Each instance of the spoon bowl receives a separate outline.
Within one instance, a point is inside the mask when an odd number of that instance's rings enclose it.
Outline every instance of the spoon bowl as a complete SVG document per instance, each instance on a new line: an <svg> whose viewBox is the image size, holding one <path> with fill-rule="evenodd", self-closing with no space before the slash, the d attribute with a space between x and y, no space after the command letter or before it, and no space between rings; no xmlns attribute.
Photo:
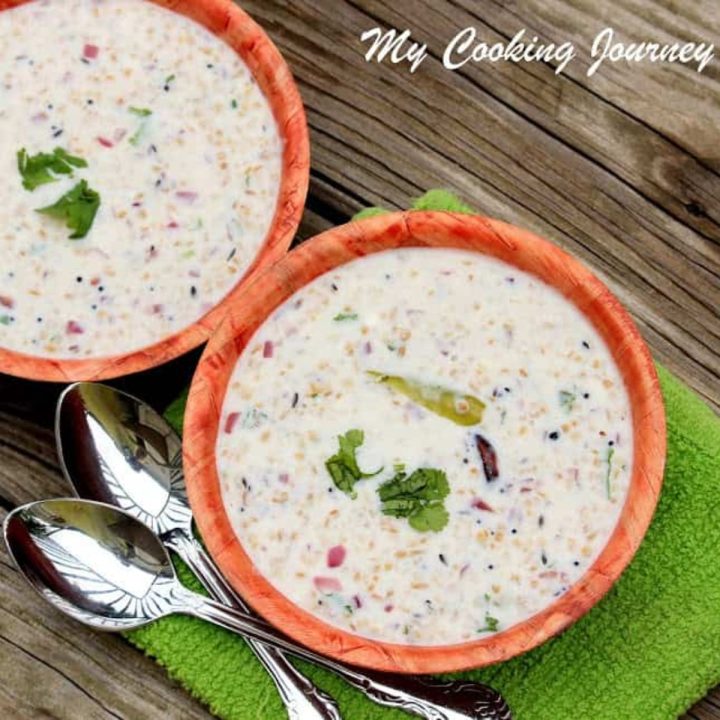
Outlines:
<svg viewBox="0 0 720 720"><path fill-rule="evenodd" d="M159 535L177 530L189 532L192 526L192 514L187 498L182 470L182 444L179 437L165 419L145 403L132 396L102 384L80 382L69 386L61 395L58 402L55 425L59 458L64 474L79 496L115 505L129 512Z"/></svg>
<svg viewBox="0 0 720 720"><path fill-rule="evenodd" d="M172 597L177 581L169 555L152 531L125 513L100 503L68 499L36 502L20 507L7 517L4 528L5 541L13 559L30 584L47 600L61 611L77 620L100 630L123 631L139 627L174 611Z"/></svg>

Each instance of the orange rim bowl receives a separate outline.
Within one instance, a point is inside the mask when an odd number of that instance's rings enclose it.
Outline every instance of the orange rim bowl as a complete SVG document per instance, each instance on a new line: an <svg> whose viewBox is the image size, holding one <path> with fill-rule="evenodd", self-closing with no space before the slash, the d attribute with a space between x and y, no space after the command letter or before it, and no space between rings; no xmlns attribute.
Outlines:
<svg viewBox="0 0 720 720"><path fill-rule="evenodd" d="M666 444L665 414L656 372L648 350L633 321L607 287L582 264L557 247L527 231L488 218L447 213L411 212L389 214L335 228L299 246L247 288L205 350L191 386L184 426L184 463L189 495L196 521L209 551L234 588L268 621L302 644L338 660L380 670L407 673L448 672L500 662L530 649L556 634L587 612L610 588L633 557L651 521L662 484ZM289 296L322 274L363 255L388 249L413 246L460 248L490 255L537 276L558 290L588 317L606 342L620 370L630 398L634 443L634 459L628 495L618 522L604 550L580 580L544 610L496 635L466 643L442 646L416 646L387 643L358 636L332 626L298 607L273 587L255 567L234 532L224 508L214 454L224 396L237 359L263 321Z"/></svg>
<svg viewBox="0 0 720 720"><path fill-rule="evenodd" d="M260 26L231 0L147 0L155 4L181 14L204 26L234 49L250 69L269 103L284 144L281 182L275 215L265 240L254 260L229 293L204 316L174 334L146 347L119 355L84 359L67 359L47 358L17 352L0 347L0 372L30 379L61 382L82 380L95 381L130 374L158 366L191 350L205 342L222 320L229 307L237 303L244 285L263 269L277 261L287 252L301 219L309 182L310 151L306 116L300 95L289 68L279 51ZM0 0L0 11L23 4L29 0Z"/></svg>

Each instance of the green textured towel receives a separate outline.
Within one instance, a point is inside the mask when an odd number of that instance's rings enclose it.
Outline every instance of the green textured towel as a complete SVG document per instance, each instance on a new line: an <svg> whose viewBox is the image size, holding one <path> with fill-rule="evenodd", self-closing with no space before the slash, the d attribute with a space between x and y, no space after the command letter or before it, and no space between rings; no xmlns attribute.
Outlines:
<svg viewBox="0 0 720 720"><path fill-rule="evenodd" d="M517 720L670 720L677 717L720 679L720 422L706 405L667 371L658 368L667 410L669 445L665 482L656 515L638 554L613 590L586 616L559 637L518 658L498 666L464 674L491 684L506 696ZM193 619L173 616L131 634L129 639L166 666L170 673L222 718L236 720L284 718L284 712L273 685L240 638ZM310 677L336 697L346 720L404 718L405 714L380 708L324 671L302 664ZM431 191L413 205L417 208L472 212L457 199L445 191ZM167 414L179 428L185 399L180 398ZM383 212L375 207L362 214ZM183 578L190 583L187 572L181 569Z"/></svg>

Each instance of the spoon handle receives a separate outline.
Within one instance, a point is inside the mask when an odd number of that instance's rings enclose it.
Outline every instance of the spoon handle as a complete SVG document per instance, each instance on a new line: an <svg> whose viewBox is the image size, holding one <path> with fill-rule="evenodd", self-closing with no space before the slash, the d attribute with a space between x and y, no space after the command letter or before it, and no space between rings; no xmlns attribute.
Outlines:
<svg viewBox="0 0 720 720"><path fill-rule="evenodd" d="M256 656L263 665L274 682L286 708L290 720L341 720L340 712L334 700L298 671L278 649L247 638L248 644ZM165 545L175 551L186 563L212 596L224 604L237 607L248 613L248 607L227 583L200 543L193 537L180 532L172 532L163 537Z"/></svg>
<svg viewBox="0 0 720 720"><path fill-rule="evenodd" d="M400 709L428 720L512 720L511 712L501 695L491 688L471 681L445 681L410 675L395 675L353 668L317 654L289 639L263 620L182 589L178 599L177 611L198 617L237 633L267 643L338 674L376 703Z"/></svg>
<svg viewBox="0 0 720 720"><path fill-rule="evenodd" d="M248 606L223 577L214 562L200 542L193 536L178 530L173 530L160 536L164 545L178 554L198 578L209 593L215 600L229 606L235 606L246 612L250 612Z"/></svg>

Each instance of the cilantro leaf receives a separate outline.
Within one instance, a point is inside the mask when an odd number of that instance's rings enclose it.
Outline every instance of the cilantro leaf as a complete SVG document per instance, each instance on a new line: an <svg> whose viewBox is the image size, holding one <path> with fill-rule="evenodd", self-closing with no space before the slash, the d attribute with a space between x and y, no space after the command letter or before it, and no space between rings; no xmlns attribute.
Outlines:
<svg viewBox="0 0 720 720"><path fill-rule="evenodd" d="M613 458L615 451L614 447L608 447L606 454L606 460L607 466L605 482L606 486L606 491L608 500L612 500L611 481Z"/></svg>
<svg viewBox="0 0 720 720"><path fill-rule="evenodd" d="M135 132L129 139L130 144L134 146L138 146L147 129L148 117L152 115L152 111L146 108L129 107L129 112L141 118L140 123Z"/></svg>
<svg viewBox="0 0 720 720"><path fill-rule="evenodd" d="M411 527L419 532L438 531L444 528L447 524L449 520L449 513L441 503L429 504L409 516L408 521Z"/></svg>
<svg viewBox="0 0 720 720"><path fill-rule="evenodd" d="M333 318L334 321L339 322L350 320L358 320L358 314L354 312L343 312L335 315Z"/></svg>
<svg viewBox="0 0 720 720"><path fill-rule="evenodd" d="M360 470L357 462L356 451L364 442L364 432L357 429L351 429L343 435L338 436L339 449L337 453L329 458L325 464L327 470L337 488L352 498L356 497L354 486L358 480L374 476L381 472L383 468L371 473L366 473Z"/></svg>
<svg viewBox="0 0 720 720"><path fill-rule="evenodd" d="M378 494L383 502L406 499L417 500L443 500L449 493L449 486L446 475L443 471L431 468L420 468L414 471L409 477L402 467L398 466L395 476L381 485L378 489Z"/></svg>
<svg viewBox="0 0 720 720"><path fill-rule="evenodd" d="M497 632L499 627L499 623L498 619L493 617L486 613L485 618L485 626L478 629L477 633L492 632Z"/></svg>
<svg viewBox="0 0 720 720"><path fill-rule="evenodd" d="M79 239L86 236L92 225L100 204L100 194L88 187L86 180L82 180L53 204L36 210L36 212L65 221L68 228L74 230L69 239Z"/></svg>
<svg viewBox="0 0 720 720"><path fill-rule="evenodd" d="M442 502L450 491L446 475L443 471L431 468L418 468L409 477L403 469L397 469L394 477L380 485L378 492L383 514L407 519L412 528L421 532L433 531L438 532L448 524L449 515Z"/></svg>
<svg viewBox="0 0 720 720"><path fill-rule="evenodd" d="M145 128L144 125L140 125L140 126L136 131L129 139L130 144L134 146L138 146Z"/></svg>
<svg viewBox="0 0 720 720"><path fill-rule="evenodd" d="M34 155L28 155L24 147L17 152L17 163L18 169L23 179L22 184L25 189L31 191L44 184L55 182L59 179L56 175L72 175L74 168L87 167L87 162L83 159L69 154L63 149L57 146L52 153L38 153Z"/></svg>

